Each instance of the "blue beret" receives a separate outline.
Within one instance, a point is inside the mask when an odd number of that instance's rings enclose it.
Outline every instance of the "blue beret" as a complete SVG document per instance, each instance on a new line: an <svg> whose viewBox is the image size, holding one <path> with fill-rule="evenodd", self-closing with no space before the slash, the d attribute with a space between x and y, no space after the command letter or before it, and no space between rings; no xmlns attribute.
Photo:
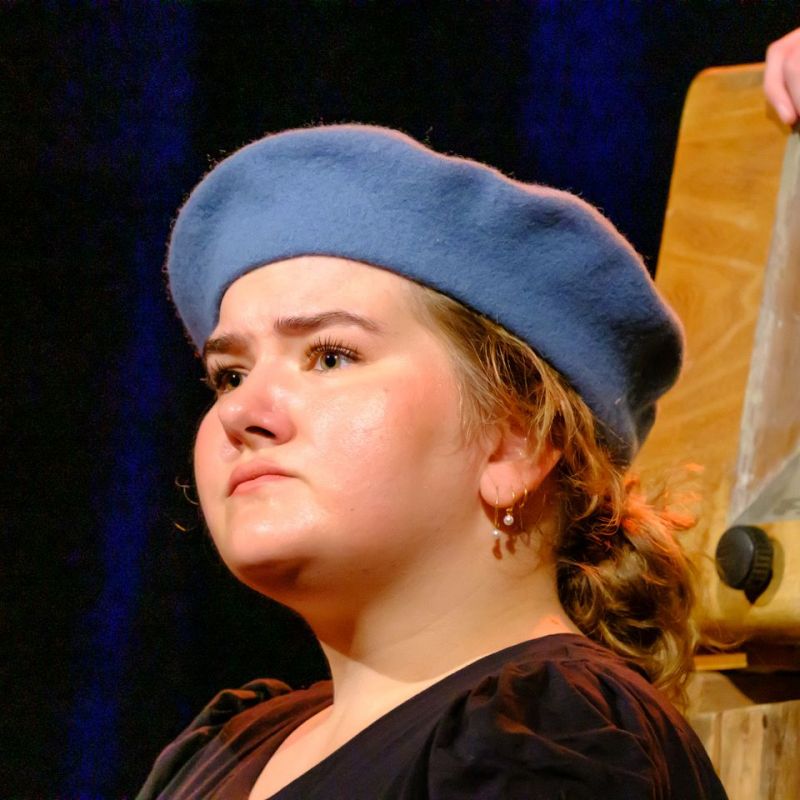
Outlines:
<svg viewBox="0 0 800 800"><path fill-rule="evenodd" d="M659 296L639 256L609 222L591 206L568 193L512 180L484 164L438 154L397 131L363 125L337 125L287 131L260 139L223 160L195 188L178 215L170 240L167 267L172 297L194 343L200 348L215 326L223 293L238 277L265 264L308 254L337 256L382 267L436 289L496 321L530 345L569 380L599 419L612 452L623 462L631 459L654 422L655 400L674 382L681 364L682 334L678 319Z"/></svg>

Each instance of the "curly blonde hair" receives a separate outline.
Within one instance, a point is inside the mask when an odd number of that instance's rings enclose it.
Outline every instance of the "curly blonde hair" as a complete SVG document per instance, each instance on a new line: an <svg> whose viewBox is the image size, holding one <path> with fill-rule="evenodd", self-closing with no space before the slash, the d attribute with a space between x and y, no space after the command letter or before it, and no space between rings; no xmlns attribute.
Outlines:
<svg viewBox="0 0 800 800"><path fill-rule="evenodd" d="M414 291L423 316L447 337L461 382L462 413L467 435L476 435L484 426L511 418L523 426L530 442L549 442L562 453L554 477L560 502L562 527L551 544L555 558L558 594L565 611L583 633L643 668L652 682L683 706L684 688L699 635L691 614L695 596L692 567L675 535L695 523L692 515L669 508L666 489L655 500L644 497L637 479L613 459L596 418L578 394L560 374L518 338L490 320L430 288L418 285Z"/></svg>

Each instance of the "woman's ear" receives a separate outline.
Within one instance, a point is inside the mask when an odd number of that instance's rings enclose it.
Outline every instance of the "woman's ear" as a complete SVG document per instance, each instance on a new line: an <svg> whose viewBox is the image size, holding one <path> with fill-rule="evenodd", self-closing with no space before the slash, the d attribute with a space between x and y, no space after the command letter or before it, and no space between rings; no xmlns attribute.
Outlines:
<svg viewBox="0 0 800 800"><path fill-rule="evenodd" d="M561 456L561 451L557 449L548 441L531 443L518 426L510 421L502 426L496 439L494 448L485 465L480 481L480 492L485 504L494 507L510 507L521 500L524 495L534 493L554 468Z"/></svg>

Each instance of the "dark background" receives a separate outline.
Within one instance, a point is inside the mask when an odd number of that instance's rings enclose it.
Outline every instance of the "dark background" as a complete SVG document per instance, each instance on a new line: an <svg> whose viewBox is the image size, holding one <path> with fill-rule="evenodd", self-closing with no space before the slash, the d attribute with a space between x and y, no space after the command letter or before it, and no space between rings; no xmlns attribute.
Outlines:
<svg viewBox="0 0 800 800"><path fill-rule="evenodd" d="M800 24L797 2L322 2L260 4L135 2L117 4L3 3L0 7L0 107L3 389L0 425L3 459L0 562L0 798L113 798L135 794L156 754L216 691L267 674L302 686L324 675L324 662L298 619L235 583L220 564L180 483L190 484L190 450L194 427L209 398L199 381L200 372L165 296L161 271L166 237L177 206L210 163L263 133L308 123L354 121L393 125L441 150L488 161L515 176L571 189L603 208L654 266L682 102L692 76L707 66L760 61L768 42Z"/></svg>

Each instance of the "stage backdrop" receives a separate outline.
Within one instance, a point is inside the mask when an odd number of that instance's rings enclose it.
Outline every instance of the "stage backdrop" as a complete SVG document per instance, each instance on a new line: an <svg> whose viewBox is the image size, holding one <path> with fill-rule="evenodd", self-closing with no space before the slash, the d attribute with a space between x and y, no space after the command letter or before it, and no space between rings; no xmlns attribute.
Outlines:
<svg viewBox="0 0 800 800"><path fill-rule="evenodd" d="M209 396L163 289L164 244L177 206L212 162L267 131L322 122L358 121L395 126L443 151L486 160L522 180L535 180L574 190L606 211L653 265L657 251L680 109L690 78L705 66L760 61L767 43L800 23L796 2L744 3L275 2L260 4L138 2L119 3L4 3L0 9L0 152L2 156L2 439L4 462L0 564L0 691L0 796L19 798L113 798L133 795L156 754L215 692L267 674L301 686L325 675L325 664L302 624L291 614L236 584L221 565L195 512L189 463L192 434Z"/></svg>

